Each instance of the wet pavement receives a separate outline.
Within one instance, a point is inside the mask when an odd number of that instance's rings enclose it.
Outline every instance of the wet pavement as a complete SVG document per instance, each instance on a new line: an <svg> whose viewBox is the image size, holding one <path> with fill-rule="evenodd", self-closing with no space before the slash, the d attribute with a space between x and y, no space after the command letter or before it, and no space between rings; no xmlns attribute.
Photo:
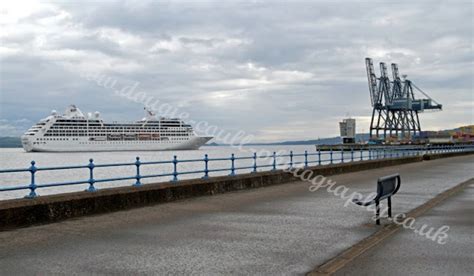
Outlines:
<svg viewBox="0 0 474 276"><path fill-rule="evenodd" d="M437 230L444 226L448 226L446 244L440 244L436 241L443 241L442 234L430 236L435 240L428 239L424 236L418 235L409 230L403 230L358 258L354 262L340 270L336 275L465 275L471 275L474 271L474 180L470 185L458 194L449 198L422 216L418 218L416 224L421 225L427 225Z"/></svg>
<svg viewBox="0 0 474 276"><path fill-rule="evenodd" d="M276 186L199 198L108 214L80 218L52 224L32 227L0 233L0 274L161 274L198 274L205 275L228 274L303 274L376 231L377 227L371 219L374 214L356 205L343 206L345 201L323 190L308 192L309 184L302 181ZM399 172L402 177L402 187L392 201L394 214L411 210L443 191L473 177L474 156L463 156L334 176L329 178L353 191L365 193L374 192L377 177Z"/></svg>

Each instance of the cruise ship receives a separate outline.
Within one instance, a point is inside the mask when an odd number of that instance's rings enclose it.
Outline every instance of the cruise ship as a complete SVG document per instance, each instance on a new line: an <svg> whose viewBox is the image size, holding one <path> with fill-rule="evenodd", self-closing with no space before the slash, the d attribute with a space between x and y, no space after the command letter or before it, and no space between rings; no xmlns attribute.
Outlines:
<svg viewBox="0 0 474 276"><path fill-rule="evenodd" d="M191 125L184 123L181 119L157 117L152 111L145 109L147 115L141 120L129 123L121 122L108 123L101 119L100 112L90 113L85 116L75 105L71 105L66 110L64 114L60 115L53 109L51 115L41 120L33 126L21 137L22 145L26 152L74 152L97 151L147 151L170 150L192 150L197 149L213 138L197 136Z"/></svg>

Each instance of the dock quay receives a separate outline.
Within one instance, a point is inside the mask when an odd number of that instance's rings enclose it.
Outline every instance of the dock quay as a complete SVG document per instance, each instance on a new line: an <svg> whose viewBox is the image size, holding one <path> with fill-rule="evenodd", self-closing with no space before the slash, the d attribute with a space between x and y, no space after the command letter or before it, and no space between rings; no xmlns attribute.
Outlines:
<svg viewBox="0 0 474 276"><path fill-rule="evenodd" d="M325 151L344 151L348 152L352 151L356 152L361 150L365 151L372 150L389 150L408 149L412 148L414 149L422 147L428 148L434 145L426 144L417 144L407 145L391 144L375 145L356 143L350 144L316 144L315 146L316 150ZM455 145L463 146L474 145L474 143L467 142L465 143L455 143L457 144L449 143L438 143L434 146L443 147L447 147Z"/></svg>

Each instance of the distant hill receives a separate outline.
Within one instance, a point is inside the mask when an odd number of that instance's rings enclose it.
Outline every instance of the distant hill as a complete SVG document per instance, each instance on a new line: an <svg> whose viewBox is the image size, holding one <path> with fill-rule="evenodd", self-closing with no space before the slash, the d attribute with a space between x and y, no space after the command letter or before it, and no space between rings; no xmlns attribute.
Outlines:
<svg viewBox="0 0 474 276"><path fill-rule="evenodd" d="M265 143L255 143L245 144L250 146L253 145L304 145L327 144L337 144L341 143L341 137L333 137L331 138L326 138L311 140L286 141L281 142ZM19 137L0 137L0 148L15 148L22 147L21 140ZM364 140L368 139L368 134L357 134L357 142L362 138ZM219 144L214 142L207 144L207 146L228 146L224 144Z"/></svg>
<svg viewBox="0 0 474 276"><path fill-rule="evenodd" d="M0 148L15 148L22 147L21 140L19 137L0 137Z"/></svg>
<svg viewBox="0 0 474 276"><path fill-rule="evenodd" d="M327 144L338 144L342 143L342 141L341 137L333 137L329 138L326 138L310 140L306 140L286 141L281 142L263 143L253 143L245 144L249 146L256 145L306 145ZM367 141L369 138L369 134L357 134L356 137L356 141L361 141L359 140ZM209 146L227 146L224 144L218 144L214 142L206 145Z"/></svg>
<svg viewBox="0 0 474 276"><path fill-rule="evenodd" d="M328 144L341 144L342 142L341 137L331 137L329 138L325 138L309 140L284 141L282 142L260 143L250 143L245 145L251 146L258 145L305 145ZM0 137L0 148L13 148L22 147L21 141L19 137ZM365 141L369 140L369 136L368 132L363 134L356 134L356 141ZM473 126L468 126L464 127L448 130L442 130L448 132L459 131L463 129L468 127L473 128ZM205 146L230 146L225 144L219 144L215 142L210 143Z"/></svg>

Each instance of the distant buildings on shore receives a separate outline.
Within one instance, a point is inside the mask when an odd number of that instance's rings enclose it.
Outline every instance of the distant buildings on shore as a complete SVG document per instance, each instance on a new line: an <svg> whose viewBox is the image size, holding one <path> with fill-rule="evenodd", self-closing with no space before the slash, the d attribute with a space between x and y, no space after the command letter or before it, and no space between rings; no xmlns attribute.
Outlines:
<svg viewBox="0 0 474 276"><path fill-rule="evenodd" d="M470 142L474 142L474 125L469 125L467 126L463 126L452 130L432 131L422 131L417 139L430 143L453 143Z"/></svg>

